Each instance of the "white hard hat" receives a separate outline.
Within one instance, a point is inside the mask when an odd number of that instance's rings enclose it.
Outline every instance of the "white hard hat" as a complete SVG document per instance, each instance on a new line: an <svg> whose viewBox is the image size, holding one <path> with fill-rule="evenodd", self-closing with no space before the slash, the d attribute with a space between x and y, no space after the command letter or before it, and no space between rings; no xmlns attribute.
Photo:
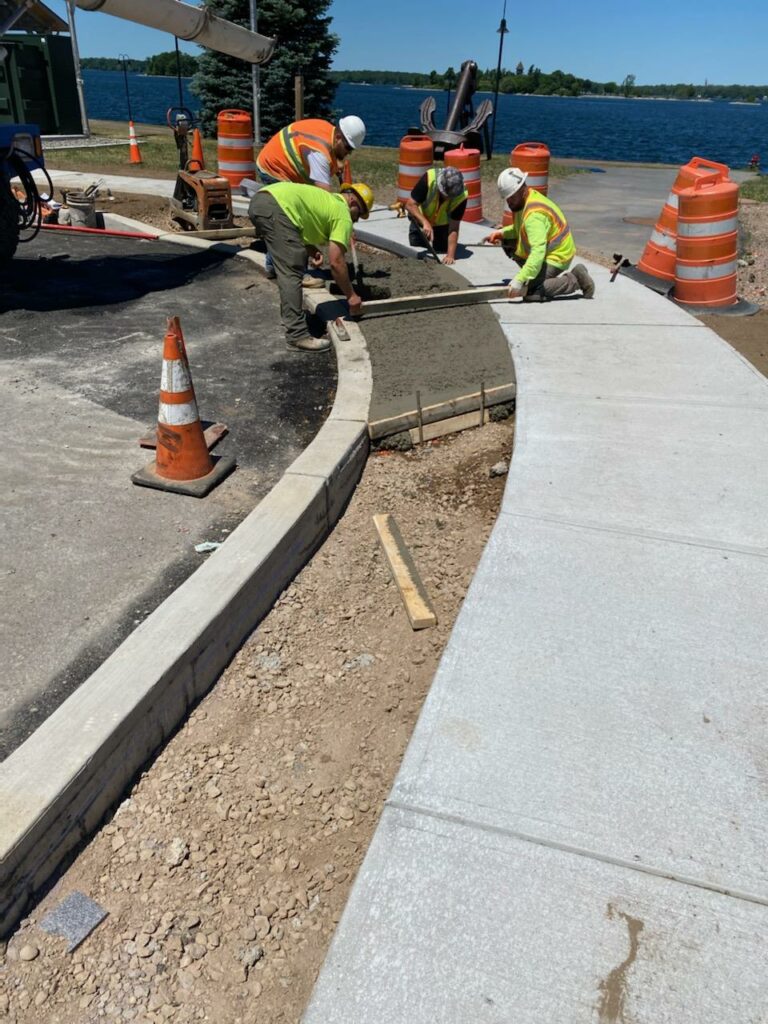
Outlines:
<svg viewBox="0 0 768 1024"><path fill-rule="evenodd" d="M497 186L502 198L507 199L512 196L522 188L527 179L527 173L516 167L508 167L501 172L497 180Z"/></svg>
<svg viewBox="0 0 768 1024"><path fill-rule="evenodd" d="M340 119L338 125L339 129L350 148L354 150L363 144L366 132L366 128L362 119L354 115L348 115Z"/></svg>

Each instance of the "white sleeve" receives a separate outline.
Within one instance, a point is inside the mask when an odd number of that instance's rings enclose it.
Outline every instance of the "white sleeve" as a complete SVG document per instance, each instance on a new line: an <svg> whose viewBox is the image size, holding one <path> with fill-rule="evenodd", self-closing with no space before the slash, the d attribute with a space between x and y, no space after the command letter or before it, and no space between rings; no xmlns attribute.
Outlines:
<svg viewBox="0 0 768 1024"><path fill-rule="evenodd" d="M312 150L308 155L310 177L312 181L322 185L330 185L330 162L327 156Z"/></svg>

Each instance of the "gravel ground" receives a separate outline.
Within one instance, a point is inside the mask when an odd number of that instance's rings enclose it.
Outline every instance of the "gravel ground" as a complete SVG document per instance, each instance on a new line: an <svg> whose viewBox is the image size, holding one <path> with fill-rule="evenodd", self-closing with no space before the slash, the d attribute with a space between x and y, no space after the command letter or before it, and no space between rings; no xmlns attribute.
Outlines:
<svg viewBox="0 0 768 1024"><path fill-rule="evenodd" d="M209 1021L219 1024L282 1024L299 1020L370 838L500 503L505 476L490 476L491 467L510 456L513 423L505 420L405 454L373 455L350 505L331 537L237 654L222 678L134 785L114 815L91 840L15 934L0 958L0 1015L14 1024L87 1024L104 1020L140 1024ZM435 605L440 623L434 628L413 633L376 540L372 514L394 513ZM40 920L74 890L95 899L110 915L72 955L65 952L65 941L40 930Z"/></svg>

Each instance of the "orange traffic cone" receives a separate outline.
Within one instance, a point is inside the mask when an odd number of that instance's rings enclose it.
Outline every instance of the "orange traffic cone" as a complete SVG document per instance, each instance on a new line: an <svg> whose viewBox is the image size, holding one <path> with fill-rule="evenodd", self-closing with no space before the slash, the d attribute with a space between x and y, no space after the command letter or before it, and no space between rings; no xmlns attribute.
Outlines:
<svg viewBox="0 0 768 1024"><path fill-rule="evenodd" d="M157 434L156 460L131 477L135 484L199 497L203 497L236 466L233 458L211 456L208 450L199 416L183 337L178 316L168 319L164 345Z"/></svg>
<svg viewBox="0 0 768 1024"><path fill-rule="evenodd" d="M343 171L343 175L342 182L345 184L352 184L353 181L351 169L351 165L347 159L344 164Z"/></svg>
<svg viewBox="0 0 768 1024"><path fill-rule="evenodd" d="M205 168L203 147L202 146L201 135L199 129L194 128L192 134L192 152L191 159L198 165L197 170L204 170Z"/></svg>
<svg viewBox="0 0 768 1024"><path fill-rule="evenodd" d="M130 164L141 164L143 163L140 151L136 137L135 128L132 119L129 123L129 138L130 160Z"/></svg>

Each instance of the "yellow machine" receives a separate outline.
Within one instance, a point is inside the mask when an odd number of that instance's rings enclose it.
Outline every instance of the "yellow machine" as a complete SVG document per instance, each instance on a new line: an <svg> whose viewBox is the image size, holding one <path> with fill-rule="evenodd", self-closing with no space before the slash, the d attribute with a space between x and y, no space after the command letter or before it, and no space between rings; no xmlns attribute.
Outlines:
<svg viewBox="0 0 768 1024"><path fill-rule="evenodd" d="M197 231L224 230L234 228L232 208L231 186L227 179L204 169L200 158L189 157L189 136L194 126L193 115L185 108L171 108L167 114L167 121L173 132L179 154L179 167L173 196L170 201L171 219L185 231Z"/></svg>

